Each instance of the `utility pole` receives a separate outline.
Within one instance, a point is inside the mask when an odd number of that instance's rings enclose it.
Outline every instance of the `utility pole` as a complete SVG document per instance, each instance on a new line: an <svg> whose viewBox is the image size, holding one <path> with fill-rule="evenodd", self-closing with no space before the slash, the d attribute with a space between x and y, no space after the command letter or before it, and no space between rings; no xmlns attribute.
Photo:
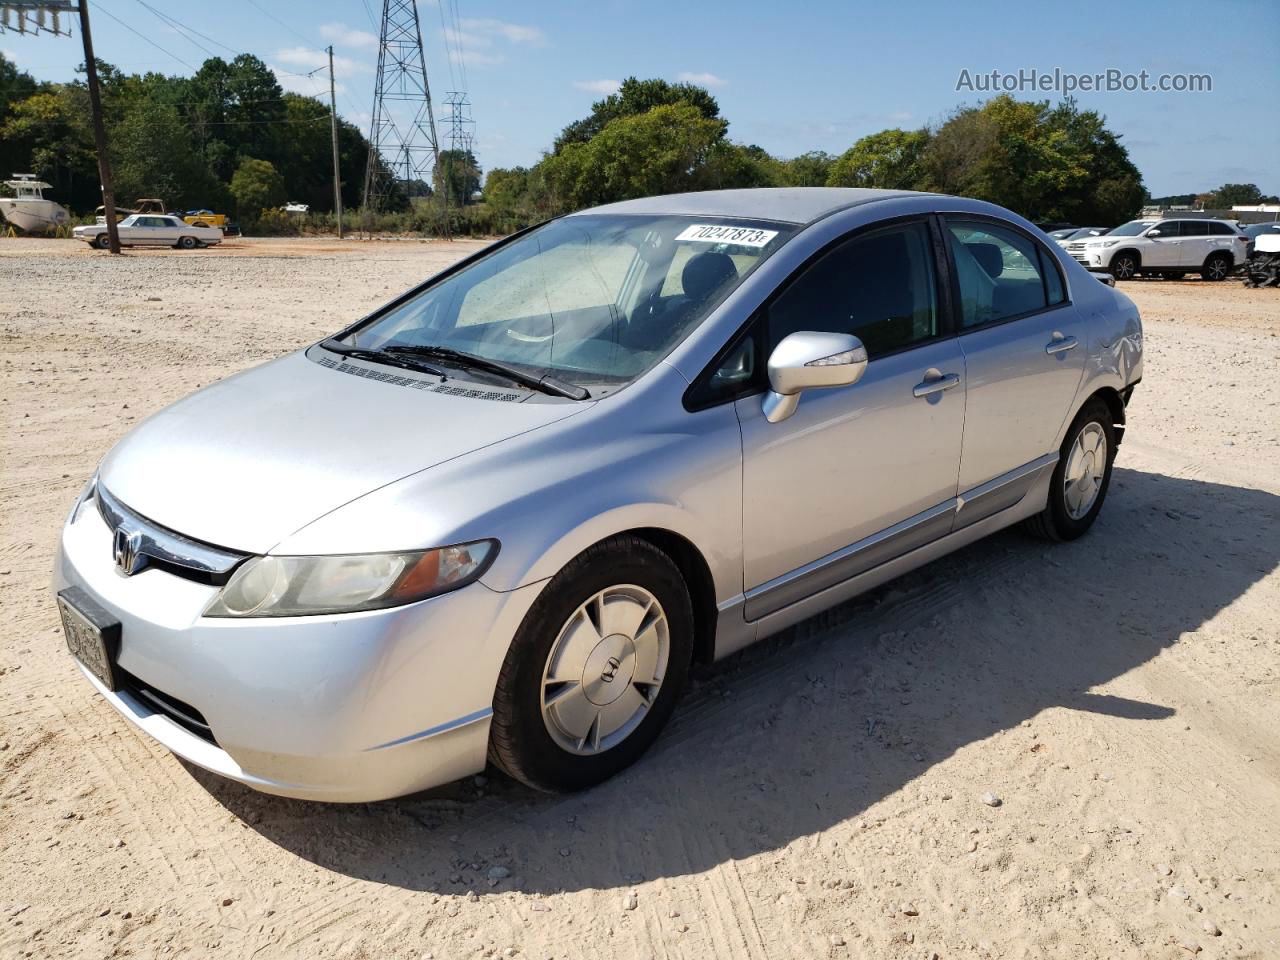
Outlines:
<svg viewBox="0 0 1280 960"><path fill-rule="evenodd" d="M79 14L84 50L87 83L90 99L94 131L110 252L118 255L121 251L115 213L114 191L96 66L92 43L88 6L88 0L79 0Z"/></svg>
<svg viewBox="0 0 1280 960"><path fill-rule="evenodd" d="M342 206L339 161L338 132L336 114L335 82L333 58L333 46L329 45L328 50L330 81L331 111L331 130L333 161L334 198L338 238L342 239L343 235L342 216Z"/></svg>

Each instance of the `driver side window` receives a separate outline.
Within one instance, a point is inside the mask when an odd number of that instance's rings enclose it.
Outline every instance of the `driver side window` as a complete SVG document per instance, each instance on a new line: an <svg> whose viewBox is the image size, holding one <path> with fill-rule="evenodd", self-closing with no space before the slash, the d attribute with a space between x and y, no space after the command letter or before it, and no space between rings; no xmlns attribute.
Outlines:
<svg viewBox="0 0 1280 960"><path fill-rule="evenodd" d="M767 309L768 344L770 349L791 333L802 331L845 333L858 336L872 358L928 341L938 334L939 326L931 235L927 223L919 220L862 233L836 245L794 279Z"/></svg>

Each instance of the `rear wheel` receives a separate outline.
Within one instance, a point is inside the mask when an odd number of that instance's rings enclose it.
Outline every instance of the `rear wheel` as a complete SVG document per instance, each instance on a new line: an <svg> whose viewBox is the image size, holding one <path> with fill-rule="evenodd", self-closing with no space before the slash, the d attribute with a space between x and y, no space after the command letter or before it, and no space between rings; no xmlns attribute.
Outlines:
<svg viewBox="0 0 1280 960"><path fill-rule="evenodd" d="M589 548L555 576L527 614L510 647L496 686L489 757L509 774L535 788L552 792L572 791L595 785L632 764L651 745L670 715L685 686L693 648L693 615L687 587L673 561L646 540L620 535Z"/></svg>
<svg viewBox="0 0 1280 960"><path fill-rule="evenodd" d="M1027 521L1028 530L1041 538L1056 541L1074 540L1089 530L1101 509L1109 486L1116 449L1114 425L1109 407L1099 398L1088 402L1073 422L1060 449L1060 456L1051 479L1048 501L1044 510Z"/></svg>
<svg viewBox="0 0 1280 960"><path fill-rule="evenodd" d="M1113 277L1118 280L1126 280L1131 279L1138 273L1139 265L1136 255L1128 253L1121 253L1114 258L1111 264L1110 271Z"/></svg>
<svg viewBox="0 0 1280 960"><path fill-rule="evenodd" d="M1233 260L1228 254L1216 253L1208 257L1201 271L1201 278L1207 281L1220 281L1225 279L1233 269Z"/></svg>
<svg viewBox="0 0 1280 960"><path fill-rule="evenodd" d="M188 235L184 235L178 240L178 245L181 249L188 250L192 250L199 246L199 242L195 237Z"/></svg>

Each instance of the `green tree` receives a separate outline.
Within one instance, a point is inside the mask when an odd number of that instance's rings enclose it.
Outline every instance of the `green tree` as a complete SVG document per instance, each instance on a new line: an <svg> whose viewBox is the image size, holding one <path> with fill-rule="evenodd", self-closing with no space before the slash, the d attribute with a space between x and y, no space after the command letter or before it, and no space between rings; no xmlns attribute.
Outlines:
<svg viewBox="0 0 1280 960"><path fill-rule="evenodd" d="M805 153L780 163L780 184L785 186L814 187L827 185L833 163L835 158L824 151L817 150Z"/></svg>
<svg viewBox="0 0 1280 960"><path fill-rule="evenodd" d="M783 164L757 145L746 145L736 144L722 138L711 145L699 167L692 172L689 183L684 189L708 190L713 189L756 188L777 186L783 182Z"/></svg>
<svg viewBox="0 0 1280 960"><path fill-rule="evenodd" d="M1253 205L1278 202L1276 196L1265 196L1257 185L1252 183L1227 183L1212 191L1211 198L1211 205L1220 208L1229 208L1236 205Z"/></svg>
<svg viewBox="0 0 1280 960"><path fill-rule="evenodd" d="M120 121L111 131L110 140L116 195L121 204L143 197L159 197L171 207L179 209L208 204L212 179L192 142L187 128L174 105L149 99L141 99L128 105Z"/></svg>
<svg viewBox="0 0 1280 960"><path fill-rule="evenodd" d="M832 162L825 182L827 186L877 188L907 190L920 189L923 176L922 158L929 141L929 134L923 130L907 131L899 129L889 129L862 138Z"/></svg>
<svg viewBox="0 0 1280 960"><path fill-rule="evenodd" d="M1061 219L1103 224L1121 222L1136 213L1145 195L1141 178L1117 135L1108 130L1099 113L1080 110L1073 100L1065 100L1052 110L1048 102L1019 101L1002 94L977 107L960 108L931 135L922 156L922 187L996 202L1032 219Z"/></svg>
<svg viewBox="0 0 1280 960"><path fill-rule="evenodd" d="M285 183L273 164L268 161L245 157L240 163L231 180L230 189L237 205L237 212L242 219L249 221L256 220L266 208L278 206L286 201Z"/></svg>
<svg viewBox="0 0 1280 960"><path fill-rule="evenodd" d="M644 114L659 106L669 106L683 103L692 106L706 120L717 120L721 116L718 102L706 89L689 83L673 83L660 79L639 80L633 76L623 81L618 91L594 103L588 116L565 127L555 142L552 153L558 154L568 145L586 143L602 131L612 121L625 117Z"/></svg>
<svg viewBox="0 0 1280 960"><path fill-rule="evenodd" d="M723 135L727 125L723 120L708 118L696 107L684 102L656 107L644 113L622 116L609 122L590 141L568 144L558 153L547 157L540 163L551 191L553 205L562 210L572 210L608 202L693 189L697 173Z"/></svg>
<svg viewBox="0 0 1280 960"><path fill-rule="evenodd" d="M433 191L439 193L448 181L447 197L450 207L462 207L472 202L472 197L481 187L480 169L474 153L469 150L441 150L433 172Z"/></svg>
<svg viewBox="0 0 1280 960"><path fill-rule="evenodd" d="M15 103L0 127L0 151L11 160L3 172L32 172L51 183L55 189L52 197L82 208L96 206L100 201L96 159L91 132L88 128L88 104L85 89L69 84L56 84Z"/></svg>

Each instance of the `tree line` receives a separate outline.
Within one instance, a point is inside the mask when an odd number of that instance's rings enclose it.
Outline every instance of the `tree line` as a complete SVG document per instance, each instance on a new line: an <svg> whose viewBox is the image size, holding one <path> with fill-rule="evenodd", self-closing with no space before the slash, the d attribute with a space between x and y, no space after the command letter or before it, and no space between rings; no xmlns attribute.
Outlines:
<svg viewBox="0 0 1280 960"><path fill-rule="evenodd" d="M242 54L229 61L213 56L191 77L125 73L106 62L97 61L118 203L124 206L139 198L158 197L173 209L210 208L251 220L287 201L305 202L320 210L333 209L330 109L317 99L283 91L273 72L257 57ZM53 185L52 196L82 215L102 203L86 84L38 82L0 54L0 172L33 172ZM368 150L366 139L355 126L340 120L338 131L344 205L360 202Z"/></svg>
<svg viewBox="0 0 1280 960"><path fill-rule="evenodd" d="M839 155L814 150L783 160L758 146L734 142L715 96L697 85L631 77L562 130L538 162L528 167L494 168L484 177L472 153L443 151L432 182L411 184L391 197L388 227L437 231L440 205L422 201L447 191L453 232L500 233L591 205L655 194L735 187L844 186L936 191L991 200L1037 221L1058 220L1105 226L1134 216L1149 195L1120 138L1096 111L1082 110L1075 101L1022 101L1006 95L956 109L938 123L915 129L886 129L861 138ZM191 77L125 73L105 63L99 65L118 198L161 197L171 208L223 208L250 222L287 200L306 203L320 215L333 209L328 105L314 98L283 91L272 70L253 55L240 55L229 61L213 56ZM0 55L0 172L32 171L55 185L56 197L80 213L101 203L85 84L38 82ZM369 144L357 127L339 120L343 206L355 209L361 200Z"/></svg>

